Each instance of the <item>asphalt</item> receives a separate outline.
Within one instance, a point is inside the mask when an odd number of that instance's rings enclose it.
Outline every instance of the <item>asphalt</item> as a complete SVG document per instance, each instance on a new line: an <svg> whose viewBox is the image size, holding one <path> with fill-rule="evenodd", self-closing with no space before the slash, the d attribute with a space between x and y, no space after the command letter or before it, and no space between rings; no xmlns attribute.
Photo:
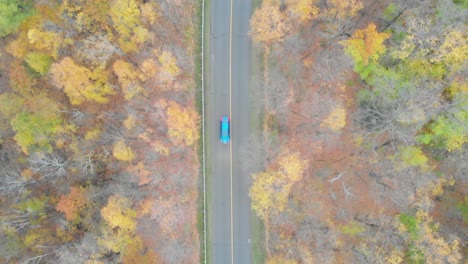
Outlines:
<svg viewBox="0 0 468 264"><path fill-rule="evenodd" d="M241 163L241 149L245 148L249 137L249 104L250 54L250 40L248 36L249 24L251 13L251 0L232 0L232 26L231 22L231 2L227 0L212 0L211 4L210 47L210 76L206 94L207 104L207 122L206 126L209 144L210 170L212 199L211 203L212 213L208 223L211 227L212 232L209 240L212 244L211 257L214 264L236 263L243 264L251 264L251 230L250 201L248 195L250 183L250 176ZM231 115L231 145L222 145L219 139L219 126L220 118L224 115Z"/></svg>

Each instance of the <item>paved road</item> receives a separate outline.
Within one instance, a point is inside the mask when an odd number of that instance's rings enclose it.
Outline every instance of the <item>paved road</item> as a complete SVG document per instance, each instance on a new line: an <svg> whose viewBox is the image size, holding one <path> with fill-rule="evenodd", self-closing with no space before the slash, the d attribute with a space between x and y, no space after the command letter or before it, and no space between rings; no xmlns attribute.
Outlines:
<svg viewBox="0 0 468 264"><path fill-rule="evenodd" d="M240 151L247 143L249 132L249 98L250 56L250 41L248 37L248 25L251 13L251 0L212 0L211 9L210 74L207 98L208 103L207 120L207 131L210 136L208 154L211 159L212 216L211 223L212 260L214 264L247 264L251 263L250 226L250 201L248 195L250 178L247 172L242 168L240 160ZM219 141L219 120L222 115L231 115L231 145L222 145Z"/></svg>

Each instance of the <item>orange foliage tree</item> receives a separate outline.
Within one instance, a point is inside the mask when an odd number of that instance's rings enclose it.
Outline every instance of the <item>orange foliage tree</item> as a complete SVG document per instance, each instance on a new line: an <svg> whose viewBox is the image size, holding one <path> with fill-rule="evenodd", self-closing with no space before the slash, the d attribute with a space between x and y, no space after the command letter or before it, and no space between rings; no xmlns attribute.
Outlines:
<svg viewBox="0 0 468 264"><path fill-rule="evenodd" d="M56 207L57 210L65 214L65 218L69 221L75 221L79 216L79 212L84 209L87 203L89 202L87 197L87 193L85 189L81 187L70 187L70 193L66 195L60 197L60 199Z"/></svg>

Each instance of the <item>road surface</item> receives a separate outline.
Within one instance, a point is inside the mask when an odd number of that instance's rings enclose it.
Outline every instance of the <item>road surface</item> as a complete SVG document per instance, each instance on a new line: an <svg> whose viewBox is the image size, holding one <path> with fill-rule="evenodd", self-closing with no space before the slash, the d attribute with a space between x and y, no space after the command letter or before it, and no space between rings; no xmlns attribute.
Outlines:
<svg viewBox="0 0 468 264"><path fill-rule="evenodd" d="M207 89L207 115L208 155L210 159L211 190L212 196L211 204L212 212L209 224L212 230L210 240L212 244L211 257L214 264L247 264L251 263L251 248L250 201L248 195L250 177L246 171L242 168L240 160L240 149L246 146L249 136L249 90L250 68L250 40L248 36L249 24L251 13L251 0L213 0L211 4L210 55L210 70L209 83ZM224 115L229 115L231 119L231 144L223 145L219 140L219 119Z"/></svg>

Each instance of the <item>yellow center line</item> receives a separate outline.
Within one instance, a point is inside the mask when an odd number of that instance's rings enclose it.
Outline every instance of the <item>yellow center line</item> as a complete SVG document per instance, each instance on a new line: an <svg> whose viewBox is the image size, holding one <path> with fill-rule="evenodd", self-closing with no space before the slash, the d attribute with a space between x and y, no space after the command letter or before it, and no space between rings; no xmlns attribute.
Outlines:
<svg viewBox="0 0 468 264"><path fill-rule="evenodd" d="M231 120L231 130L230 134L232 139L232 104L231 106L232 101L231 97L232 93L232 24L233 16L232 18L233 10L233 0L230 0L230 22L229 53L229 113ZM230 212L231 224L230 228L231 244L231 263L234 264L234 244L233 233L234 235L233 228L234 223L233 220L233 183L232 152L232 141L231 139L230 150Z"/></svg>

